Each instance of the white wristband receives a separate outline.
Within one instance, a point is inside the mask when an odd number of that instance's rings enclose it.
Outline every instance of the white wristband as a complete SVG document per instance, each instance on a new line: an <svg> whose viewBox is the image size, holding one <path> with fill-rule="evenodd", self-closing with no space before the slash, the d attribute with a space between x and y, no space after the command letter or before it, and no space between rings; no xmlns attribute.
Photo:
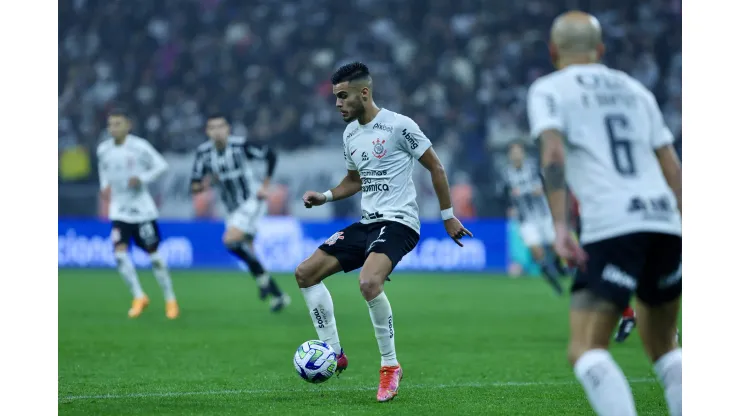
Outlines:
<svg viewBox="0 0 740 416"><path fill-rule="evenodd" d="M450 208L442 210L441 213L442 219L446 221L446 220L454 218L453 208L451 206Z"/></svg>
<svg viewBox="0 0 740 416"><path fill-rule="evenodd" d="M323 194L326 198L326 202L330 202L333 201L333 194L331 190L328 190L323 193Z"/></svg>

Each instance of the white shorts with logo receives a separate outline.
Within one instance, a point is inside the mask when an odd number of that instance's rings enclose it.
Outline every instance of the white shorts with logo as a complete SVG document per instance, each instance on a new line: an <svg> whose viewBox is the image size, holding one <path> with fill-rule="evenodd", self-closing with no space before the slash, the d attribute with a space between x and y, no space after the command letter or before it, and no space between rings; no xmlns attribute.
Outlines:
<svg viewBox="0 0 740 416"><path fill-rule="evenodd" d="M520 233L523 241L527 247L550 245L554 242L555 238L554 227L551 218L544 218L540 219L524 221L520 225Z"/></svg>
<svg viewBox="0 0 740 416"><path fill-rule="evenodd" d="M257 233L260 220L264 217L267 211L267 202L264 200L259 200L256 198L251 198L242 204L234 211L229 214L228 215L225 222L228 228L235 228L250 236L255 236Z"/></svg>

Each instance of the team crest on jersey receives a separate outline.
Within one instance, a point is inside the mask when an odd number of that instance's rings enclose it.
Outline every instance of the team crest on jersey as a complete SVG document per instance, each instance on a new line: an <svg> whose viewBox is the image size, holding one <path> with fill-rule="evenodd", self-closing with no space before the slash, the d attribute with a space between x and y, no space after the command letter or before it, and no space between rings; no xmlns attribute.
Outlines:
<svg viewBox="0 0 740 416"><path fill-rule="evenodd" d="M330 246L335 244L338 240L343 240L344 238L343 233L344 232L340 231L334 234L329 238L325 241L325 244Z"/></svg>
<svg viewBox="0 0 740 416"><path fill-rule="evenodd" d="M380 159L386 155L387 151L384 147L385 140L377 139L376 138L373 142L373 149L372 153L376 158Z"/></svg>

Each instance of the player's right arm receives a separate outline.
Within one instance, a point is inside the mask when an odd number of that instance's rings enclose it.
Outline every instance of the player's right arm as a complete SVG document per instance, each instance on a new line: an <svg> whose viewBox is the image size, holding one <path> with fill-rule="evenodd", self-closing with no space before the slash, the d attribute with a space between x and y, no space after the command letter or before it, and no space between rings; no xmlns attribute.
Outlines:
<svg viewBox="0 0 740 416"><path fill-rule="evenodd" d="M362 185L362 179L353 160L348 156L346 147L345 146L344 154L347 170L347 174L337 186L323 193L319 193L314 191L309 191L304 194L303 199L305 208L309 208L322 205L327 202L339 200L348 198L361 191Z"/></svg>
<svg viewBox="0 0 740 416"><path fill-rule="evenodd" d="M201 192L205 189L203 181L205 177L208 173L208 168L205 163L205 153L198 151L196 154L192 171L191 176L191 192L195 194Z"/></svg>
<svg viewBox="0 0 740 416"><path fill-rule="evenodd" d="M581 266L585 265L586 254L570 233L567 223L565 166L565 119L561 106L560 98L551 78L544 78L533 83L528 92L527 107L531 135L539 140L543 173L543 181L555 229L555 249L558 255Z"/></svg>
<svg viewBox="0 0 740 416"><path fill-rule="evenodd" d="M675 196L679 213L682 213L682 172L681 163L678 157L673 144L674 140L673 134L666 126L662 114L654 97L649 91L646 91L649 110L651 116L652 126L651 143L665 179Z"/></svg>
<svg viewBox="0 0 740 416"><path fill-rule="evenodd" d="M103 161L106 145L105 141L98 146L96 154L98 161L98 171L100 187L101 195L104 199L110 199L110 180L107 173L107 164Z"/></svg>

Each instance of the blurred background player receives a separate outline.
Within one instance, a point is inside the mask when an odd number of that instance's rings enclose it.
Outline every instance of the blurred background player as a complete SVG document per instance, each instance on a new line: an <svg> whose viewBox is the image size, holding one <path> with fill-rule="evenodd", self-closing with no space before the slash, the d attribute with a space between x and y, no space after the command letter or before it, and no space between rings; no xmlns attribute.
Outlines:
<svg viewBox="0 0 740 416"><path fill-rule="evenodd" d="M168 165L162 156L145 140L129 133L131 128L130 122L125 112L119 109L108 113L108 131L111 137L101 142L96 151L99 163L100 188L104 199L110 200L109 217L112 223L111 238L113 244L118 271L128 286L134 299L128 313L129 317L137 318L149 304L149 299L142 289L133 263L128 254L129 243L133 240L136 245L148 253L151 261L153 273L164 294L167 318L174 319L179 316L179 309L166 263L157 251L161 238L159 227L157 223L158 211L147 187L159 176L167 170Z"/></svg>
<svg viewBox="0 0 740 416"><path fill-rule="evenodd" d="M552 221L546 198L543 191L539 166L533 159L527 158L523 144L517 140L509 146L509 162L505 174L505 178L513 208L519 220L521 237L539 266L545 278L559 296L563 291L558 278L565 274L557 257L552 250L552 244L554 240L554 233Z"/></svg>
<svg viewBox="0 0 740 416"><path fill-rule="evenodd" d="M681 168L673 144L673 135L669 133L653 94L632 77L598 63L604 52L600 24L594 16L580 12L568 12L555 19L551 31L550 51L557 71L534 82L528 93L528 110L532 135L540 140L545 183L556 232L555 248L558 254L581 265L573 284L570 311L570 342L568 356L593 408L598 415L636 415L634 397L624 374L607 349L618 320L634 294L644 348L663 386L670 415L682 415L682 352L675 339L675 330L680 307L681 289ZM566 181L578 200L582 222L581 247L568 229L566 211Z"/></svg>
<svg viewBox="0 0 740 416"><path fill-rule="evenodd" d="M290 303L290 297L282 292L275 281L265 269L255 254L253 244L260 219L265 215L267 208L265 200L277 159L275 152L265 145L254 145L242 137L232 136L229 123L225 115L216 113L207 118L206 133L210 140L200 145L197 150L192 173L191 190L195 194L204 190L204 178L210 177L211 182L219 188L221 198L229 214L226 220L226 229L222 238L223 243L230 252L245 263L255 278L259 289L259 299L264 300L271 296L270 305L272 312L278 312ZM267 171L263 182L259 185L249 163L258 158L266 161Z"/></svg>
<svg viewBox="0 0 740 416"><path fill-rule="evenodd" d="M322 280L341 271L348 272L361 268L359 282L361 292L367 303L381 355L380 380L376 400L383 402L391 400L396 396L403 373L396 356L392 310L383 285L399 261L416 246L419 240L420 224L416 195L411 173L416 159L430 172L447 233L461 247L460 239L465 235L472 236L454 216L446 173L429 140L411 118L376 106L372 94L373 82L366 64L355 62L340 67L331 78L337 107L347 125L343 137L343 143L347 174L338 186L323 193L309 191L304 194L303 200L307 208L350 197L362 191L362 219L333 235L295 269L295 277L303 294L319 338L330 345L338 353L338 374L347 368L348 361L339 341L331 295Z"/></svg>

